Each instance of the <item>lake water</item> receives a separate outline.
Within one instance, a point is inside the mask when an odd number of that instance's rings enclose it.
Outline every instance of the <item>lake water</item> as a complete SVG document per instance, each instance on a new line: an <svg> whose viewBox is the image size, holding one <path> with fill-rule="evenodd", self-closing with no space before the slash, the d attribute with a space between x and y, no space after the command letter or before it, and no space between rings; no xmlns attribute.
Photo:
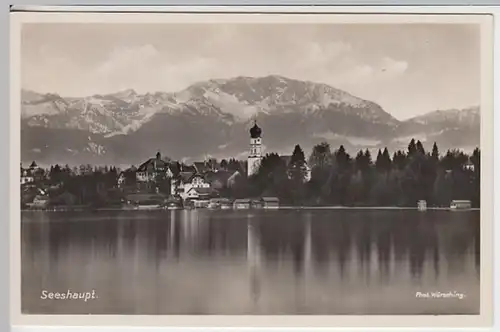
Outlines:
<svg viewBox="0 0 500 332"><path fill-rule="evenodd" d="M252 210L240 211L178 210L174 211L60 212L23 212L21 229L22 271L22 312L28 314L264 314L479 314L479 211L457 212L442 211L354 210ZM94 292L95 298L87 301L80 300L40 299L44 290L50 292ZM418 291L422 294L434 292L453 293L455 297L427 298L416 296Z"/></svg>

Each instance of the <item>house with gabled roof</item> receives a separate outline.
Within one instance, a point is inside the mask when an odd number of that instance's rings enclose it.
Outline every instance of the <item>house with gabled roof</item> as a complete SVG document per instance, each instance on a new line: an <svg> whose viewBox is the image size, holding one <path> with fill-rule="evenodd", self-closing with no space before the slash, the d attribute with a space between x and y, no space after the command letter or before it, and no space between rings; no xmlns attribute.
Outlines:
<svg viewBox="0 0 500 332"><path fill-rule="evenodd" d="M154 182L159 176L162 177L170 178L174 175L170 168L170 162L162 159L160 152L158 152L155 158L151 158L146 161L139 166L136 172L136 180L139 182Z"/></svg>
<svg viewBox="0 0 500 332"><path fill-rule="evenodd" d="M184 194L180 196L185 200L189 199L192 200L207 200L216 196L217 196L217 192L213 189L209 187L205 187L199 188L192 187L184 193Z"/></svg>
<svg viewBox="0 0 500 332"><path fill-rule="evenodd" d="M198 189L212 189L209 182L207 182L202 174L195 173L189 172L180 172L177 178L171 182L171 193L172 195L181 197L184 200L188 198L196 198L192 196L196 196L195 192L198 192ZM197 189L193 192L192 189Z"/></svg>

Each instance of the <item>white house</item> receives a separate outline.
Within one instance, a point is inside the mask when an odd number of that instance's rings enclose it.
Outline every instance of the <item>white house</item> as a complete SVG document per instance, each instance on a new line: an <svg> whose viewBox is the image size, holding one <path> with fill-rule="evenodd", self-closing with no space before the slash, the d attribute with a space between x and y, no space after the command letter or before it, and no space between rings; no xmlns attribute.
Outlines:
<svg viewBox="0 0 500 332"><path fill-rule="evenodd" d="M174 181L172 181L171 188L171 194L175 195L179 195L183 200L190 198L196 199L201 194L205 194L206 189L211 189L210 183L206 182L203 176L199 174L188 172L181 172L178 178ZM203 190L197 190L201 188Z"/></svg>

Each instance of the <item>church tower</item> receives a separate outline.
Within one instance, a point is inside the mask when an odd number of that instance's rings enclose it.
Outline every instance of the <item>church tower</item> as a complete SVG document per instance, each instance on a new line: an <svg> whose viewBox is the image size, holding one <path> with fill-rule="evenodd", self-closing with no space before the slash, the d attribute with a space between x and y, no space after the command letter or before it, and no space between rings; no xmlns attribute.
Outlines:
<svg viewBox="0 0 500 332"><path fill-rule="evenodd" d="M262 139L261 137L262 131L261 129L254 120L254 126L250 130L250 150L248 158L247 175L250 176L254 175L258 171L262 157Z"/></svg>

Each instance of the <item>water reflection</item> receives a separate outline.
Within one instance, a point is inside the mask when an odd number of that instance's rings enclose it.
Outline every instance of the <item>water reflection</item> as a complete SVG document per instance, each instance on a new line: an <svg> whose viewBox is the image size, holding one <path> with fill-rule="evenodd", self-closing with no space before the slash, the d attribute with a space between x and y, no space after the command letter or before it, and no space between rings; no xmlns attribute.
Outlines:
<svg viewBox="0 0 500 332"><path fill-rule="evenodd" d="M479 213L372 211L232 211L175 210L166 212L24 213L22 217L22 274L23 310L28 313L38 313L209 314L321 314L476 313L479 307ZM60 289L65 287L99 289L102 294L99 301L92 304L45 302L39 300L39 293L44 289ZM468 291L467 301L439 304L419 301L414 298L415 291Z"/></svg>

